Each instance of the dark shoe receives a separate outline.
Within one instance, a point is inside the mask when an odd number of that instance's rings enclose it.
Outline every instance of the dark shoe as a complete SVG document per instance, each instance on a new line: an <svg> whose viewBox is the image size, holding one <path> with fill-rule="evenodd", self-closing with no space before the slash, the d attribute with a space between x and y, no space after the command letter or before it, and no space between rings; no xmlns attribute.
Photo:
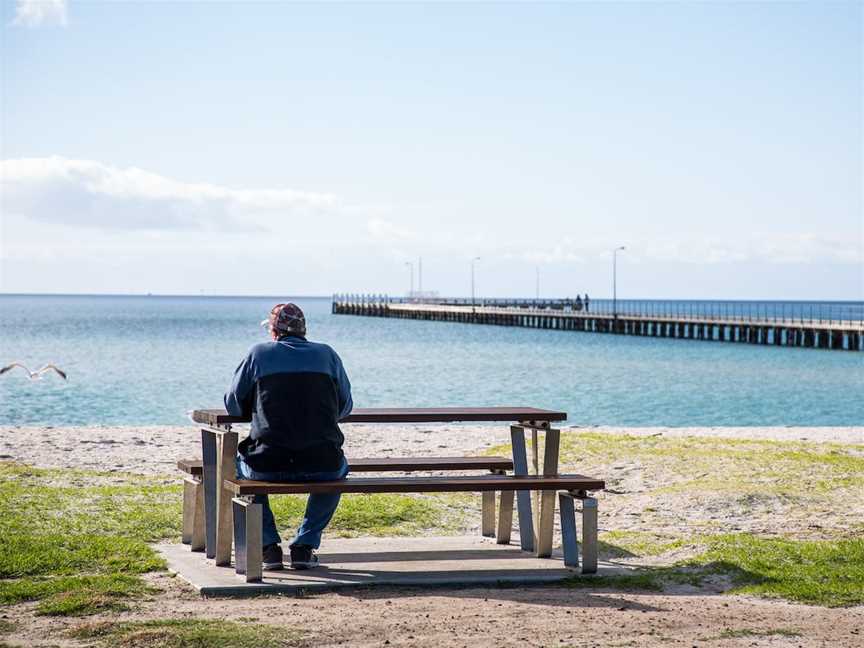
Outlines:
<svg viewBox="0 0 864 648"><path fill-rule="evenodd" d="M263 570L273 571L274 570L283 570L283 552L280 545L274 543L263 547L262 564Z"/></svg>
<svg viewBox="0 0 864 648"><path fill-rule="evenodd" d="M315 568L319 566L318 558L315 554L312 547L303 545L290 546L291 562L291 567L298 570L311 569Z"/></svg>

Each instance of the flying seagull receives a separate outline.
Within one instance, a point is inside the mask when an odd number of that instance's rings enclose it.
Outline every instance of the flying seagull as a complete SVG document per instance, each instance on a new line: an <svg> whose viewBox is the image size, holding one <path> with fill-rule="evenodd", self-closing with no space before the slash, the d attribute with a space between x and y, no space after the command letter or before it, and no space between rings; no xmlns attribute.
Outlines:
<svg viewBox="0 0 864 648"><path fill-rule="evenodd" d="M19 367L23 369L28 373L31 380L41 379L42 374L52 370L65 380L67 378L67 374L53 364L47 364L36 371L32 371L22 363L14 362L4 367L0 368L0 375L1 375L9 371L15 367Z"/></svg>

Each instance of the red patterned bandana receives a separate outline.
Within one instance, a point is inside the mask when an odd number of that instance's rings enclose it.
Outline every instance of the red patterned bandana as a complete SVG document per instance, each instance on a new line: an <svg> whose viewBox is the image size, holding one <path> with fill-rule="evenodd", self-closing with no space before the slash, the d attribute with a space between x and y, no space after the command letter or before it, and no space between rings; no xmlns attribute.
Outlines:
<svg viewBox="0 0 864 648"><path fill-rule="evenodd" d="M306 325L304 313L297 304L289 303L281 303L272 308L268 319L262 322L262 326L267 325L272 330L281 335L292 334L305 336L306 332Z"/></svg>

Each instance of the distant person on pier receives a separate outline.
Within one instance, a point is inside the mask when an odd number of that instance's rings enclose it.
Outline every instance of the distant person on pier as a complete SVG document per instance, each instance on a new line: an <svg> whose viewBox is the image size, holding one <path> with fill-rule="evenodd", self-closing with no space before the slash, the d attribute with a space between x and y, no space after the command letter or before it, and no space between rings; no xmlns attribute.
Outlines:
<svg viewBox="0 0 864 648"><path fill-rule="evenodd" d="M583 308L583 302L581 296L577 294L577 295L574 306L574 310L578 312L579 310L580 312Z"/></svg>
<svg viewBox="0 0 864 648"><path fill-rule="evenodd" d="M584 300L584 307L586 312L590 311L589 310L589 302L590 304L589 297L589 296L586 292Z"/></svg>
<svg viewBox="0 0 864 648"><path fill-rule="evenodd" d="M342 450L344 438L337 422L350 413L353 406L350 383L338 354L329 345L307 341L305 316L297 304L276 304L262 325L267 327L272 340L254 345L235 371L232 384L224 399L226 410L233 416L251 416L250 435L239 444L236 463L238 479L284 482L330 481L344 478L348 472L348 465ZM290 544L291 567L297 569L309 569L317 566L319 560L313 551L319 547L322 533L333 517L340 500L340 494L310 494L305 514L297 534ZM263 507L263 567L268 570L283 569L283 555L279 536L267 495L255 495L255 501Z"/></svg>

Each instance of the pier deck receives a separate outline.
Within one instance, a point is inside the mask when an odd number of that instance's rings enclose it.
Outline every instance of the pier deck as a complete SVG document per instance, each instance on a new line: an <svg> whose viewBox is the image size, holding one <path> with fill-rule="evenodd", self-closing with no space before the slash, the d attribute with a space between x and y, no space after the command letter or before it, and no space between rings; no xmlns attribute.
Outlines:
<svg viewBox="0 0 864 648"><path fill-rule="evenodd" d="M338 314L441 321L575 331L767 345L855 351L864 351L864 323L857 320L834 320L799 317L759 317L720 313L714 314L594 312L573 309L571 300L522 301L519 305L455 303L459 300L445 300L451 303L435 303L428 300L405 300L374 296L334 296L332 312Z"/></svg>

